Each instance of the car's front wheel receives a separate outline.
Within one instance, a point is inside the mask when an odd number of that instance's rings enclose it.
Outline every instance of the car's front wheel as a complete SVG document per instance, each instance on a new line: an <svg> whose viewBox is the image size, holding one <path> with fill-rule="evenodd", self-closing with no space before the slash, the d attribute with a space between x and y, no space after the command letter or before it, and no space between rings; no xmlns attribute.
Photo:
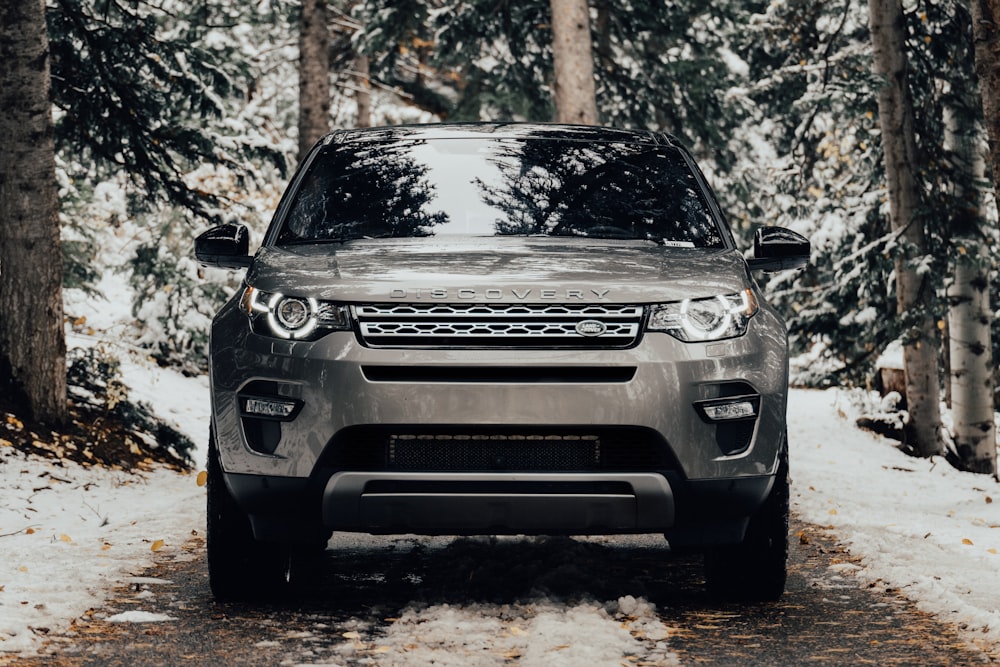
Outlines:
<svg viewBox="0 0 1000 667"><path fill-rule="evenodd" d="M719 598L747 601L770 601L779 599L784 591L787 572L789 506L789 472L786 452L782 458L772 489L766 501L751 518L743 542L737 545L710 548L705 555L705 570L706 582L710 593Z"/></svg>
<svg viewBox="0 0 1000 667"><path fill-rule="evenodd" d="M207 531L206 544L210 587L216 599L222 601L267 599L280 594L288 588L291 581L292 551L285 545L258 542L254 537L249 519L227 489L213 436L209 446L207 490Z"/></svg>

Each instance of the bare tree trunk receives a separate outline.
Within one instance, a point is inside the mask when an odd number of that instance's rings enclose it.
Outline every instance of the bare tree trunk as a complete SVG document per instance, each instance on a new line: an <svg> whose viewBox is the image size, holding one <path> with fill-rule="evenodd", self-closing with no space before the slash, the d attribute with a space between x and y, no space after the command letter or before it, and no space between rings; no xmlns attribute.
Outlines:
<svg viewBox="0 0 1000 667"><path fill-rule="evenodd" d="M919 212L921 206L919 188L915 172L918 161L915 137L913 103L908 81L901 0L868 0L870 25L874 52L873 72L884 82L877 96L887 181L891 228L898 232L905 248L895 261L897 314L912 323L904 337L904 361L906 376L906 397L910 421L907 428L908 444L915 454L926 457L941 453L938 360L939 340L932 310L933 288L928 276L919 272L912 261L928 255L924 225Z"/></svg>
<svg viewBox="0 0 1000 667"><path fill-rule="evenodd" d="M20 0L0 4L0 121L0 391L24 403L32 418L51 423L62 423L67 417L66 352L63 324L62 263L50 91L49 51L44 0Z"/></svg>
<svg viewBox="0 0 1000 667"><path fill-rule="evenodd" d="M976 71L979 79L985 123L990 147L990 164L995 188L1000 188L1000 23L1000 0L971 0L971 8L975 50Z"/></svg>
<svg viewBox="0 0 1000 667"><path fill-rule="evenodd" d="M954 435L957 456L956 467L970 472L996 474L996 435L993 404L993 367L990 324L992 315L989 303L989 271L991 266L983 239L986 224L982 211L982 197L979 185L985 179L985 165L980 149L978 126L961 123L954 112L946 116L946 145L954 154L956 172L952 227L953 244L957 249L952 283L947 290L949 310L950 379Z"/></svg>
<svg viewBox="0 0 1000 667"><path fill-rule="evenodd" d="M555 74L555 99L558 122L596 125L599 121L597 109L589 9L586 0L551 0L554 66Z"/></svg>
<svg viewBox="0 0 1000 667"><path fill-rule="evenodd" d="M299 160L303 158L316 142L330 130L330 74L329 35L326 0L303 0L301 10L299 48Z"/></svg>
<svg viewBox="0 0 1000 667"><path fill-rule="evenodd" d="M355 64L355 70L357 73L357 82L355 95L357 106L357 117L356 126L360 128L372 127L372 118L370 74L369 61L366 55L360 53L356 55Z"/></svg>

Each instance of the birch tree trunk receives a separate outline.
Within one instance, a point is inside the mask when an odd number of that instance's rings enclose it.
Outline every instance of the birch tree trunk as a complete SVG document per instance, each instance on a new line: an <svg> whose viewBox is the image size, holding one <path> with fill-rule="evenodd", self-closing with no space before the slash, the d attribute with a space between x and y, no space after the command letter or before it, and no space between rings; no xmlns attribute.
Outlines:
<svg viewBox="0 0 1000 667"><path fill-rule="evenodd" d="M928 275L919 271L914 262L928 254L923 221L919 212L921 203L916 173L918 160L915 137L913 102L908 80L901 0L868 0L870 25L874 52L873 73L884 82L877 95L888 192L890 222L905 247L895 260L897 315L911 323L904 336L904 362L906 378L906 397L910 420L907 426L907 444L914 454L926 457L941 453L938 360L940 345L932 310L933 288Z"/></svg>
<svg viewBox="0 0 1000 667"><path fill-rule="evenodd" d="M597 109L589 9L587 0L551 0L554 67L554 84L557 122L596 125L599 121Z"/></svg>
<svg viewBox="0 0 1000 667"><path fill-rule="evenodd" d="M956 259L952 284L948 290L952 364L951 374L954 438L958 459L956 467L971 472L995 475L997 448L992 397L993 389L989 323L990 322L988 273L977 258L974 245Z"/></svg>
<svg viewBox="0 0 1000 667"><path fill-rule="evenodd" d="M64 422L67 416L66 351L63 325L62 262L50 90L50 64L44 0L13 0L0 3L0 184L0 392L23 403L32 418L54 424Z"/></svg>
<svg viewBox="0 0 1000 667"><path fill-rule="evenodd" d="M301 9L299 47L299 117L298 121L299 143L299 159L303 159L316 141L330 131L330 76L329 35L326 0L303 0Z"/></svg>

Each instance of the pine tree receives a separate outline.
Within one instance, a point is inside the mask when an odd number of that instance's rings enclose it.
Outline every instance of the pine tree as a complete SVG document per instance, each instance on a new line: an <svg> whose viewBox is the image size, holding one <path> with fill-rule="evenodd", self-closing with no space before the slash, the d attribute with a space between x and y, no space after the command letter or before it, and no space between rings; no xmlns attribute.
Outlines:
<svg viewBox="0 0 1000 667"><path fill-rule="evenodd" d="M198 164L223 165L242 178L255 158L284 166L284 156L256 136L241 137L226 130L225 122L232 113L231 100L242 98L253 80L249 64L235 53L236 44L204 39L213 29L210 21L232 21L229 7L196 6L191 14L171 13L146 3L90 2L83 0L51 0L47 13L52 54L53 100L59 111L56 126L57 151L75 155L84 175L124 170L142 194L136 205L148 203L150 195L206 218L217 218L222 197L189 184L184 177Z"/></svg>
<svg viewBox="0 0 1000 667"><path fill-rule="evenodd" d="M19 0L0 3L0 125L0 392L18 401L32 418L49 423L62 423L67 417L66 353L62 307L62 277L52 113L49 100L50 82L50 61L43 0Z"/></svg>
<svg viewBox="0 0 1000 667"><path fill-rule="evenodd" d="M237 220L260 230L266 222L259 200L277 197L288 162L294 159L294 143L288 140L296 111L295 96L286 97L284 81L295 76L295 58L288 59L293 11L289 0L251 6L237 1L159 4L49 0L48 16L53 52L53 98L57 111L56 137L60 181L65 204L64 234L70 239L66 280L82 289L108 267L96 264L97 253L81 257L96 233L105 227L128 227L139 243L133 256L120 258L118 269L131 273L136 292L134 336L158 360L194 370L204 364L203 346L212 307L234 288L225 274L201 281L191 259L192 225ZM91 212L91 194L106 186L128 197L120 212L109 215Z"/></svg>

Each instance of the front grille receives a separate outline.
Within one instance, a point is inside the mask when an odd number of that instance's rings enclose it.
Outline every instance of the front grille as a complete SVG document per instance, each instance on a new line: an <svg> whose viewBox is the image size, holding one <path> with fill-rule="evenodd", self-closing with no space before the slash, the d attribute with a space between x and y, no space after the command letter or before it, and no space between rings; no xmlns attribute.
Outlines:
<svg viewBox="0 0 1000 667"><path fill-rule="evenodd" d="M482 472L515 471L554 472L645 471L670 469L675 467L666 444L658 434L648 429L623 427L564 428L456 427L420 428L359 426L345 429L332 440L324 455L323 466L338 470L433 472Z"/></svg>
<svg viewBox="0 0 1000 667"><path fill-rule="evenodd" d="M577 304L369 304L354 306L362 342L373 347L544 347L627 348L637 343L643 319L643 307L630 305Z"/></svg>

